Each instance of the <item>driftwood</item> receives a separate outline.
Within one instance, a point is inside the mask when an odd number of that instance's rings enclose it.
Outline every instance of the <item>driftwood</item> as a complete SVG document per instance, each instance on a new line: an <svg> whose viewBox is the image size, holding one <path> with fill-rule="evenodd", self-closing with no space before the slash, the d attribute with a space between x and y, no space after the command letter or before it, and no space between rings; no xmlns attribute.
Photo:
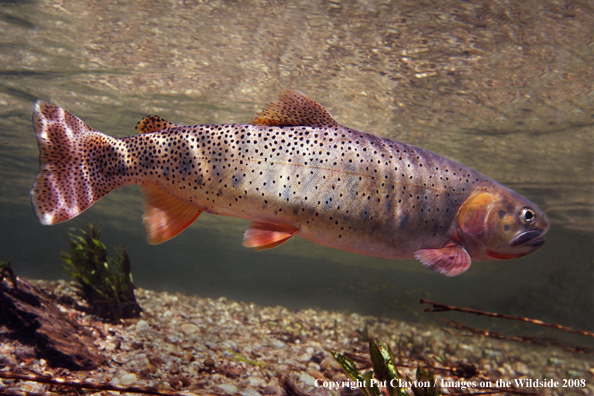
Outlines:
<svg viewBox="0 0 594 396"><path fill-rule="evenodd" d="M98 352L93 340L91 332L59 310L51 298L44 292L24 280L13 275L11 270L9 276L0 280L0 325L4 325L9 331L5 336L34 347L38 358L44 358L50 366L66 368L70 370L93 369L105 360Z"/></svg>

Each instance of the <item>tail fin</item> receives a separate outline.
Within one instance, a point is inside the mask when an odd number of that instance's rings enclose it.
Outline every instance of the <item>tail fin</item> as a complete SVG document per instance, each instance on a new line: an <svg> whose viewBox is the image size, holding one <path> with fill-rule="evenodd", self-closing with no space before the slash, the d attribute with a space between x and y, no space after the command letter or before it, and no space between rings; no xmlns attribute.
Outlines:
<svg viewBox="0 0 594 396"><path fill-rule="evenodd" d="M91 128L78 118L58 107L40 100L35 105L33 116L33 122L40 152L40 169L35 180L30 194L32 205L36 215L42 224L47 225L59 223L69 219L79 214L115 187L105 183L104 176L97 173L98 166L89 166L90 162L88 156L89 152L111 151L109 147L116 140Z"/></svg>

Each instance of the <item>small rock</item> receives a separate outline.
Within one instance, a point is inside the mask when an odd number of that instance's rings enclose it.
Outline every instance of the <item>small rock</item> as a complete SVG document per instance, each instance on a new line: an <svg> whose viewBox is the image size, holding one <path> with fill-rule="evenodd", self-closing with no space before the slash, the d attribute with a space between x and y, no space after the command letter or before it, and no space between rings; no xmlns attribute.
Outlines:
<svg viewBox="0 0 594 396"><path fill-rule="evenodd" d="M206 342L204 345L208 348L215 351L220 349L216 343L210 342Z"/></svg>
<svg viewBox="0 0 594 396"><path fill-rule="evenodd" d="M122 355L117 355L112 358L113 361L121 365L128 363L131 359L129 358L125 355L121 354Z"/></svg>
<svg viewBox="0 0 594 396"><path fill-rule="evenodd" d="M139 332L148 330L150 327L150 326L146 320L139 320L136 324L136 331L138 331Z"/></svg>
<svg viewBox="0 0 594 396"><path fill-rule="evenodd" d="M226 394L233 395L238 393L238 387L232 384L222 384L217 387L219 388L225 392Z"/></svg>
<svg viewBox="0 0 594 396"><path fill-rule="evenodd" d="M133 342L131 346L132 348L132 349L136 350L143 349L144 346L143 343L139 342Z"/></svg>
<svg viewBox="0 0 594 396"><path fill-rule="evenodd" d="M310 375L306 373L302 372L299 378L299 381L309 386L315 386L315 383L316 379Z"/></svg>
<svg viewBox="0 0 594 396"><path fill-rule="evenodd" d="M269 343L269 346L278 349L286 348L286 344L279 340L275 339L271 339Z"/></svg>
<svg viewBox="0 0 594 396"><path fill-rule="evenodd" d="M513 368L516 373L520 375L525 375L530 374L530 368L524 363L519 361L515 363L514 362Z"/></svg>
<svg viewBox="0 0 594 396"><path fill-rule="evenodd" d="M186 336L190 336L195 334L199 332L200 328L196 325L192 323L185 323L180 326L180 329Z"/></svg>
<svg viewBox="0 0 594 396"><path fill-rule="evenodd" d="M126 386L130 386L136 384L137 380L137 378L135 374L134 373L130 373L122 376L119 381L121 385Z"/></svg>
<svg viewBox="0 0 594 396"><path fill-rule="evenodd" d="M283 393L283 391L281 387L277 385L268 385L262 390L263 395L282 395Z"/></svg>
<svg viewBox="0 0 594 396"><path fill-rule="evenodd" d="M169 371L172 374L177 374L181 371L180 370L179 366L175 363L174 362L170 364Z"/></svg>
<svg viewBox="0 0 594 396"><path fill-rule="evenodd" d="M258 388L266 386L266 382L263 379L256 376L249 376L247 380L247 382L251 387Z"/></svg>
<svg viewBox="0 0 594 396"><path fill-rule="evenodd" d="M240 391L239 394L242 396L261 396L261 394L254 389L249 387Z"/></svg>
<svg viewBox="0 0 594 396"><path fill-rule="evenodd" d="M320 371L320 365L317 364L313 362L309 362L308 364L307 362L307 367L317 371Z"/></svg>

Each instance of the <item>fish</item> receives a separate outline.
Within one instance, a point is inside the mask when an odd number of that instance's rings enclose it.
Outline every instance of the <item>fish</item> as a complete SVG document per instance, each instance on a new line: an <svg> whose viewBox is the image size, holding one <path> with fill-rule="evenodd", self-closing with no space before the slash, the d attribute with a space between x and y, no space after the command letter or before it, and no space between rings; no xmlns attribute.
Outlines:
<svg viewBox="0 0 594 396"><path fill-rule="evenodd" d="M249 124L178 125L153 114L144 118L135 126L138 134L123 138L111 137L96 130L61 108L41 100L36 102L33 114L33 124L40 152L40 167L30 194L34 212L43 225L56 224L75 217L112 190L131 184L140 185L144 200L143 222L149 244L158 244L173 238L193 223L204 212L250 220L243 237L243 246L257 250L274 248L297 236L328 247L359 254L392 259L416 259L432 271L451 277L467 271L473 260L506 260L526 256L543 246L549 225L546 215L526 198L486 176L449 159L421 148L340 125L322 105L297 90L288 90L268 105Z"/></svg>

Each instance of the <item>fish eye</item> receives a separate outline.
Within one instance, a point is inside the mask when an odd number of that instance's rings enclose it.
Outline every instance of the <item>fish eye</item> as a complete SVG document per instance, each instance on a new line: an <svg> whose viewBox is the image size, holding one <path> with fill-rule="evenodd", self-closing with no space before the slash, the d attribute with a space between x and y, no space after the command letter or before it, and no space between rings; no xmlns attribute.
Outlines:
<svg viewBox="0 0 594 396"><path fill-rule="evenodd" d="M520 211L519 216L520 220L525 224L529 224L534 222L536 218L536 214L535 213L532 209L528 208L522 208Z"/></svg>

